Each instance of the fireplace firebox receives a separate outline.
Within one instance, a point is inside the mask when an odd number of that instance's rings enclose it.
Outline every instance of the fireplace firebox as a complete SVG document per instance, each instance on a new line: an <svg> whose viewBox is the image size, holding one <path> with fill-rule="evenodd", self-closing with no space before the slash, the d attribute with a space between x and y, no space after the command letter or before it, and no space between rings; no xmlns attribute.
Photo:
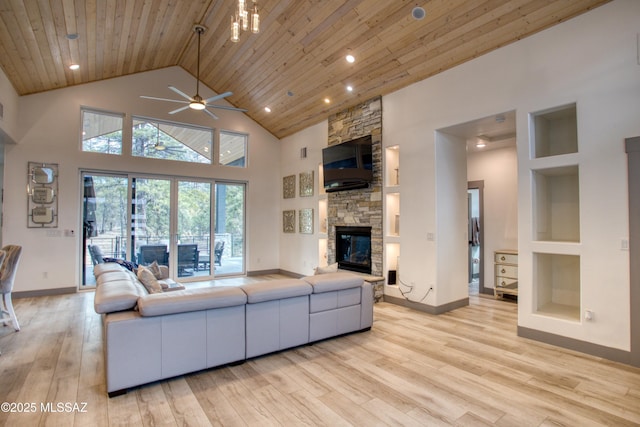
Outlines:
<svg viewBox="0 0 640 427"><path fill-rule="evenodd" d="M336 241L336 260L340 269L348 270L370 274L372 270L371 265L371 227L353 226L336 226L335 243Z"/></svg>

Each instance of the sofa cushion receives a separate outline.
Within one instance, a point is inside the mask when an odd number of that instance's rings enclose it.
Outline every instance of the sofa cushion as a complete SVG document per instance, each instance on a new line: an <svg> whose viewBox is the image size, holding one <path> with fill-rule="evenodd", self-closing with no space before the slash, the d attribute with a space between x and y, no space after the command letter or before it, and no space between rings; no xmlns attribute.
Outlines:
<svg viewBox="0 0 640 427"><path fill-rule="evenodd" d="M137 276L140 281L145 287L150 294L158 293L162 292L162 287L154 275L151 270L143 266L139 266Z"/></svg>
<svg viewBox="0 0 640 427"><path fill-rule="evenodd" d="M240 287L246 294L248 303L257 303L267 301L308 295L312 293L312 287L307 283L298 279L282 279L278 280L260 282L244 285Z"/></svg>
<svg viewBox="0 0 640 427"><path fill-rule="evenodd" d="M313 293L318 293L334 291L362 286L364 279L360 276L352 273L340 272L330 273L304 277L303 280L313 286Z"/></svg>
<svg viewBox="0 0 640 427"><path fill-rule="evenodd" d="M188 289L165 293L158 293L141 296L138 300L138 309L141 315L146 317L195 311L206 310L216 308L244 305L247 301L247 297L245 293L237 287L218 286L214 287Z"/></svg>
<svg viewBox="0 0 640 427"><path fill-rule="evenodd" d="M110 262L108 263L103 263L95 265L93 269L94 275L97 278L106 272L124 272L123 268L118 264L116 263Z"/></svg>
<svg viewBox="0 0 640 427"><path fill-rule="evenodd" d="M104 283L96 288L94 299L94 308L97 313L103 314L132 309L136 306L138 299L144 293L133 280L115 280Z"/></svg>

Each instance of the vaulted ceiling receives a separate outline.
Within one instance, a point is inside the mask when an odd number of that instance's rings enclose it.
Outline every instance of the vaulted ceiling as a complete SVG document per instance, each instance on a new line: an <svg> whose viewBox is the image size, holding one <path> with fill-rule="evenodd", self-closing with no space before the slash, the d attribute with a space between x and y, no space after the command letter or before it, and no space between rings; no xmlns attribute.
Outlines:
<svg viewBox="0 0 640 427"><path fill-rule="evenodd" d="M217 93L232 91L233 95L226 99L234 106L248 109L247 114L277 137L284 137L320 121L332 114L376 96L387 94L595 8L610 0L328 0L259 0L257 4L261 15L261 33L242 32L238 44L229 40L229 27L236 0L0 0L0 65L18 93L24 95L176 65L196 76L197 37L193 30L194 23L208 28L202 36L201 81ZM423 7L427 15L419 21L411 15L415 6ZM349 52L357 59L353 64L344 60ZM67 67L72 63L80 64L80 70L72 71ZM166 87L161 87L156 96L167 96ZM76 39L68 39L70 34L78 34ZM346 90L347 85L354 87L352 93Z"/></svg>

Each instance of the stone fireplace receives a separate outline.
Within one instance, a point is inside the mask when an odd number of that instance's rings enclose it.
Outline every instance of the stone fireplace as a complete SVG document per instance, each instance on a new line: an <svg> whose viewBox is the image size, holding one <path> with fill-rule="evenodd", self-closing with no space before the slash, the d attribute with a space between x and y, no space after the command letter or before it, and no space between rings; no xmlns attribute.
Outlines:
<svg viewBox="0 0 640 427"><path fill-rule="evenodd" d="M373 181L368 188L327 193L328 204L327 208L328 231L327 247L328 263L340 262L339 258L345 255L338 255L338 230L344 227L351 229L363 228L368 229L370 245L370 256L369 265L365 271L359 270L375 276L382 276L383 266L383 226L382 173L382 99L378 97L370 100L329 117L329 135L328 146L368 135L372 136L373 174ZM361 244L359 235L353 241L357 247Z"/></svg>

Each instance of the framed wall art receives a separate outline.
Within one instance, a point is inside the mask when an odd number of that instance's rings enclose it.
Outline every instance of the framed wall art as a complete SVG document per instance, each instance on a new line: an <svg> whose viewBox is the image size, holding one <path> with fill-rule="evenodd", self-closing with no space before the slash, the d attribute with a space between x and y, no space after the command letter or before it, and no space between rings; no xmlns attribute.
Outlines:
<svg viewBox="0 0 640 427"><path fill-rule="evenodd" d="M295 210L286 210L284 211L283 212L283 232L286 233L295 233L295 220L296 216L295 214Z"/></svg>
<svg viewBox="0 0 640 427"><path fill-rule="evenodd" d="M299 214L299 232L302 234L313 234L313 208L306 208L304 209L300 209Z"/></svg>
<svg viewBox="0 0 640 427"><path fill-rule="evenodd" d="M304 172L299 174L300 188L300 197L309 197L314 195L314 170L309 172Z"/></svg>
<svg viewBox="0 0 640 427"><path fill-rule="evenodd" d="M296 190L295 192L296 183L296 179L295 175L291 175L289 176L285 176L283 179L283 198L286 199L291 198L295 198Z"/></svg>
<svg viewBox="0 0 640 427"><path fill-rule="evenodd" d="M58 165L49 163L29 162L27 174L27 201L28 205L27 224L28 228L56 228L58 224Z"/></svg>

